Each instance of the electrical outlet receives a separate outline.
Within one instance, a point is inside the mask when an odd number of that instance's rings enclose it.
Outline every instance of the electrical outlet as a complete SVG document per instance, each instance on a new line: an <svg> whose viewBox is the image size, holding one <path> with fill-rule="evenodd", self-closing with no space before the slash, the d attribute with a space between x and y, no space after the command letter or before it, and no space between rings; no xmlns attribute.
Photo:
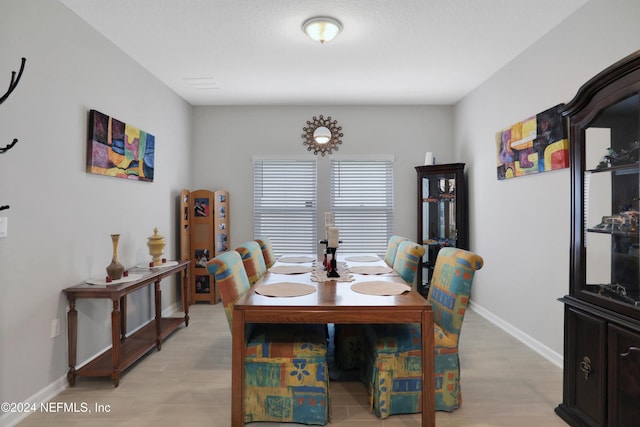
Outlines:
<svg viewBox="0 0 640 427"><path fill-rule="evenodd" d="M51 338L54 338L60 335L60 319L58 318L51 320Z"/></svg>

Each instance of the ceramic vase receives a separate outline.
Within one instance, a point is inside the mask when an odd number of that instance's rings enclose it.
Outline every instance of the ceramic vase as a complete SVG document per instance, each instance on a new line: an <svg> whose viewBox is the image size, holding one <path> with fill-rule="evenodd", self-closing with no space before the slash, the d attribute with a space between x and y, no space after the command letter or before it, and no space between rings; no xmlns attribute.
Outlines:
<svg viewBox="0 0 640 427"><path fill-rule="evenodd" d="M154 227L154 234L148 238L148 242L149 252L152 257L154 266L162 264L162 259L161 257L164 252L165 245L166 243L164 237L158 234L158 229Z"/></svg>
<svg viewBox="0 0 640 427"><path fill-rule="evenodd" d="M111 236L113 247L113 251L112 260L110 264L106 267L107 275L113 280L117 280L121 279L124 272L124 266L118 262L118 245L120 234L112 234Z"/></svg>

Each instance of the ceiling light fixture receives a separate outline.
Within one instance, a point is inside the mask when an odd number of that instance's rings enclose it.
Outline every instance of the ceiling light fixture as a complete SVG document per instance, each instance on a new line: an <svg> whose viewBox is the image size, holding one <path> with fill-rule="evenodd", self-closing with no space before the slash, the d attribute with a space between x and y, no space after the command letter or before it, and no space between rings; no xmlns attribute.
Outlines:
<svg viewBox="0 0 640 427"><path fill-rule="evenodd" d="M342 29L342 24L336 19L329 17L314 17L305 21L302 26L303 31L313 40L323 44L332 40Z"/></svg>

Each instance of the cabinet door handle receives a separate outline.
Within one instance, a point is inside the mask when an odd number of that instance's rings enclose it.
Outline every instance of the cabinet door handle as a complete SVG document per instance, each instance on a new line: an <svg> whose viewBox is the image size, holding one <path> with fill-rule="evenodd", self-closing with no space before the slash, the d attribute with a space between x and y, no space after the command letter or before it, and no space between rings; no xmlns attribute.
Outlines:
<svg viewBox="0 0 640 427"><path fill-rule="evenodd" d="M585 379L587 381L592 370L591 365L591 361L589 357L585 356L579 365L579 369L584 373Z"/></svg>
<svg viewBox="0 0 640 427"><path fill-rule="evenodd" d="M632 351L640 351L640 348L636 347L629 347L628 351L619 355L622 357L626 357L630 355Z"/></svg>

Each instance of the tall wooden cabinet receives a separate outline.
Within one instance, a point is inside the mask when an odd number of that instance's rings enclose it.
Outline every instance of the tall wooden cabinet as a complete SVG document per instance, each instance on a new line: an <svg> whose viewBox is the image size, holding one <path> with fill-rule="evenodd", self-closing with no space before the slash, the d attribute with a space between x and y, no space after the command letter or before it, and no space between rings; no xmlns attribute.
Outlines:
<svg viewBox="0 0 640 427"><path fill-rule="evenodd" d="M417 273L417 289L422 295L427 296L432 275L437 255L440 249L448 246L468 249L468 225L467 186L464 172L465 164L461 163L416 166L418 185L417 243L421 243L425 248L425 254Z"/></svg>
<svg viewBox="0 0 640 427"><path fill-rule="evenodd" d="M640 50L606 69L583 85L573 100L562 108L569 122L571 185L570 293L561 299L565 306L563 401L555 412L573 427L635 427L640 425L640 263L638 210L640 173L638 158L638 142L640 138Z"/></svg>

